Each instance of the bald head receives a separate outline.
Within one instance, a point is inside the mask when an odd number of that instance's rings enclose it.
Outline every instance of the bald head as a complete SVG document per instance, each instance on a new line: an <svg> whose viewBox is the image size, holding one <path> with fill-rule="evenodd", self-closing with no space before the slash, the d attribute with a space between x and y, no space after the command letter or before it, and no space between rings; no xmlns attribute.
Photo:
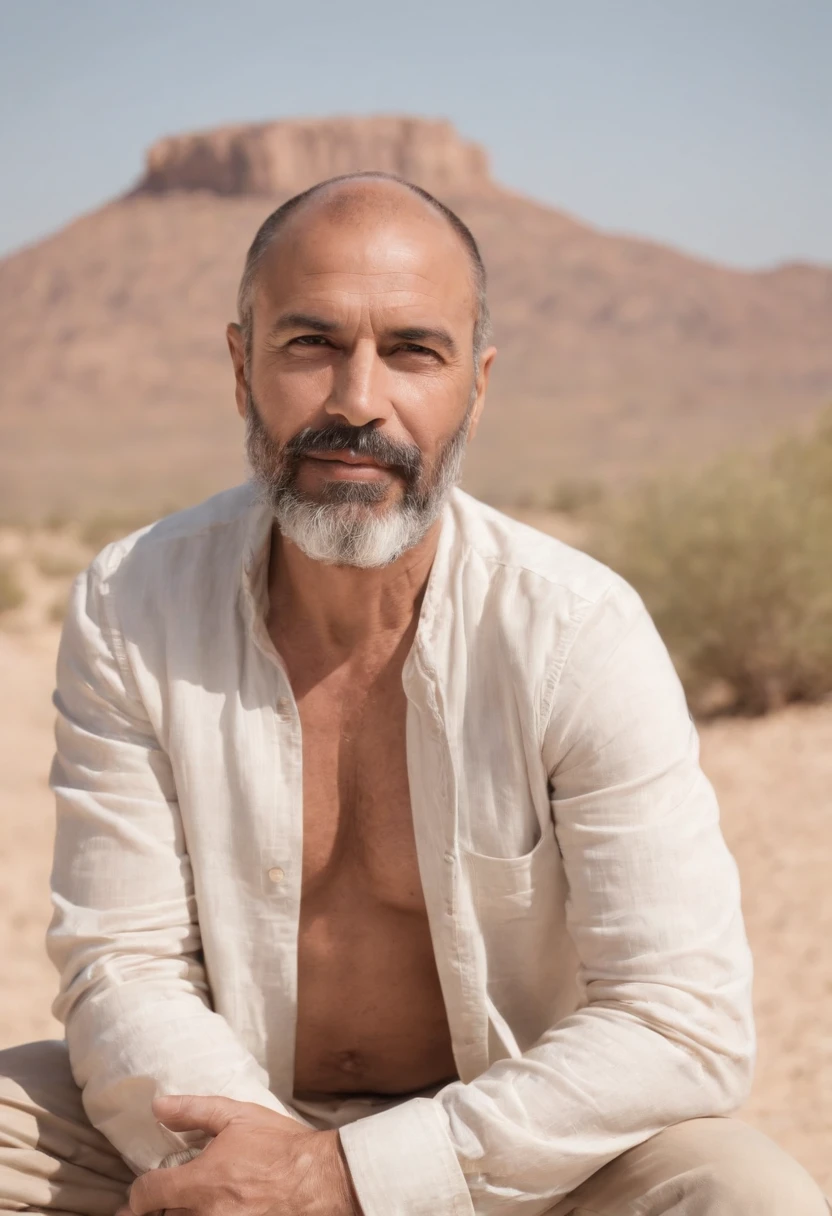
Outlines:
<svg viewBox="0 0 832 1216"><path fill-rule="evenodd" d="M476 241L468 228L457 215L425 190L393 175L379 172L361 172L328 179L291 198L268 216L256 234L248 251L238 293L238 315L248 357L251 351L253 332L253 305L259 277L267 256L281 235L300 225L314 224L316 220L328 224L365 226L369 218L380 225L391 220L412 221L414 228L437 222L457 241L469 264L473 314L473 356L476 367L489 343L491 330L486 291L486 273Z"/></svg>

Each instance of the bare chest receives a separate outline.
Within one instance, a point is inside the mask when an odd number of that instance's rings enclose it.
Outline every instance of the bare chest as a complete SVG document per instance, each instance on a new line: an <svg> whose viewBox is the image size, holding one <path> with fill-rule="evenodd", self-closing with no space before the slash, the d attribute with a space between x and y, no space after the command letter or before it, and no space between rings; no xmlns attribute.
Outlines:
<svg viewBox="0 0 832 1216"><path fill-rule="evenodd" d="M323 681L299 700L303 746L303 891L306 898L347 878L352 891L357 881L367 898L404 910L420 910L424 907L415 846L407 768L406 741L407 702L396 672L382 674L367 687L351 689Z"/></svg>
<svg viewBox="0 0 832 1216"><path fill-rule="evenodd" d="M318 653L289 671L301 720L303 767L303 867L298 942L298 1003L294 1086L297 1094L348 1092L406 1093L455 1075L455 1062L419 872L409 788L406 743L407 701L400 681L408 638L385 661L375 652L356 657L349 670L333 664L330 670ZM284 653L300 656L300 647L286 647Z"/></svg>

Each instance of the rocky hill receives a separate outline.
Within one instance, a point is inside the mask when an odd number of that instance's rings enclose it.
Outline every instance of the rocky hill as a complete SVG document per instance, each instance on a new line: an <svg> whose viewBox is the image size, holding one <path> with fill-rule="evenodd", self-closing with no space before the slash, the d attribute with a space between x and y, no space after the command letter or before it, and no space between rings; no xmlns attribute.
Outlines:
<svg viewBox="0 0 832 1216"><path fill-rule="evenodd" d="M448 122L412 118L378 117L366 120L339 118L235 126L165 138L148 150L145 174L136 188L138 192L168 193L178 190L205 190L224 195L290 196L326 178L366 167L393 173L416 182L438 196L448 191L481 193L492 188L486 152L478 145L463 141Z"/></svg>
<svg viewBox="0 0 832 1216"><path fill-rule="evenodd" d="M605 234L494 183L484 150L461 139L448 123L403 117L292 121L234 127L165 139L149 150L144 174L132 191L0 263L0 512L18 514L184 503L241 477L240 435L224 338L245 250L260 221L279 202L323 177L355 169L380 168L403 174L436 193L466 219L481 242L487 266L499 354L487 414L468 461L467 487L498 502L541 496L562 478L614 479L699 460L732 445L763 441L775 432L802 425L832 400L832 269L798 264L753 274L715 266L648 242Z"/></svg>

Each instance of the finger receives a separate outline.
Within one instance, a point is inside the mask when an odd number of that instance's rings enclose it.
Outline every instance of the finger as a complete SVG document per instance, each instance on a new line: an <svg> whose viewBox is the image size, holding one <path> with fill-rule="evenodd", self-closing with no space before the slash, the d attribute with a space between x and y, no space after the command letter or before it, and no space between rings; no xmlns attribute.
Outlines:
<svg viewBox="0 0 832 1216"><path fill-rule="evenodd" d="M193 1199L198 1183L194 1176L194 1162L190 1162L185 1165L176 1167L152 1170L139 1176L132 1184L129 1195L129 1205L126 1216L146 1216L167 1210L185 1207ZM196 1170L197 1179L200 1172Z"/></svg>
<svg viewBox="0 0 832 1216"><path fill-rule="evenodd" d="M245 1105L230 1099L217 1096L182 1095L159 1096L153 1099L152 1107L156 1118L168 1128L175 1131L202 1130L217 1136L240 1112L240 1108Z"/></svg>

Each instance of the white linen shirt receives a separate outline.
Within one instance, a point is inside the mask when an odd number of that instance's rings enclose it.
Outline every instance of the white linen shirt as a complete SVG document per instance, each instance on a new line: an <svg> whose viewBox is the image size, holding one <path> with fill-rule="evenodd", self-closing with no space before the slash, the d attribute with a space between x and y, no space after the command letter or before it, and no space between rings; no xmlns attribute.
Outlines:
<svg viewBox="0 0 832 1216"><path fill-rule="evenodd" d="M733 1111L747 1093L754 1054L750 958L741 917L737 870L721 835L714 792L698 765L698 740L674 668L638 595L603 564L454 490L447 506L414 642L404 667L407 763L419 867L459 1080L341 1127L343 1146L365 1216L537 1216L615 1156L677 1121ZM150 1110L154 1093L223 1094L303 1118L292 1109L303 810L300 720L289 679L265 629L271 516L245 485L108 546L76 581L62 636L55 697L57 750L51 780L58 800L52 920L46 945L61 974L55 1013L65 1024L71 1063L89 1117L138 1173L206 1141L162 1129Z"/></svg>

